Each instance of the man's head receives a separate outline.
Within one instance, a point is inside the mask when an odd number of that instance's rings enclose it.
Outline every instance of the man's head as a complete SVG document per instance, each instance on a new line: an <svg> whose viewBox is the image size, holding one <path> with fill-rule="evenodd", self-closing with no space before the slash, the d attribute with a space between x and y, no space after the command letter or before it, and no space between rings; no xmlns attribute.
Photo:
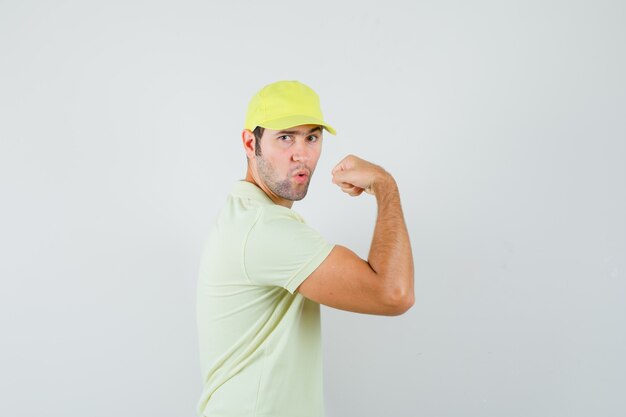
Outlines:
<svg viewBox="0 0 626 417"><path fill-rule="evenodd" d="M264 190L273 201L284 206L291 207L293 201L301 200L306 195L311 178L322 150L322 133L324 128L334 135L336 130L324 122L317 94L307 86L297 81L279 81L265 87L253 97L248 108L242 139L248 160L248 169L246 180L254 183Z"/></svg>

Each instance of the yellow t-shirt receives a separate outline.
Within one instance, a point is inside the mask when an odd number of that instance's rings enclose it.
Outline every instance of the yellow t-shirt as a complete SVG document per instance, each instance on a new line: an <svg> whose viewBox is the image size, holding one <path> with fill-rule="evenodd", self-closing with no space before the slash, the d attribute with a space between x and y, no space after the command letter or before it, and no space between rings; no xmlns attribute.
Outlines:
<svg viewBox="0 0 626 417"><path fill-rule="evenodd" d="M320 234L305 224L304 220L292 210L276 204L255 184L239 180L234 186L212 229L203 251L197 287L197 320L201 363L204 387L197 409L199 415L210 417L322 417L324 413L322 381L322 355L319 305L295 292L296 288L319 266L333 248Z"/></svg>

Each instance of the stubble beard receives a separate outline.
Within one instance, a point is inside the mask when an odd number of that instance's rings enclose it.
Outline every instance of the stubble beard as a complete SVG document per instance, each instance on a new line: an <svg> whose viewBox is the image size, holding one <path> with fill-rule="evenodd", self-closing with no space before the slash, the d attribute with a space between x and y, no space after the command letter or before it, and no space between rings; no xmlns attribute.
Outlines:
<svg viewBox="0 0 626 417"><path fill-rule="evenodd" d="M261 156L255 156L258 173L261 178L269 189L275 194L281 198L291 201L297 201L301 200L306 196L313 172L311 170L306 182L299 187L295 187L291 180L291 175L284 179L277 178L277 175L273 165L271 163ZM292 171L294 172L300 169L309 169L303 165Z"/></svg>

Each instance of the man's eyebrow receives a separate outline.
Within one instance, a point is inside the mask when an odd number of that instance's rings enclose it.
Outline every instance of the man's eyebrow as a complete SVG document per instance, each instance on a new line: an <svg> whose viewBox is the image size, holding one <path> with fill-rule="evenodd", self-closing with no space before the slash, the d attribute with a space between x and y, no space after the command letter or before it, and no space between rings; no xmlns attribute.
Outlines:
<svg viewBox="0 0 626 417"><path fill-rule="evenodd" d="M281 130L276 133L277 135L284 134L294 134L298 133L298 131L290 130ZM322 130L323 129L319 126L317 126L309 131L307 134L313 133L314 132L318 130L321 132Z"/></svg>

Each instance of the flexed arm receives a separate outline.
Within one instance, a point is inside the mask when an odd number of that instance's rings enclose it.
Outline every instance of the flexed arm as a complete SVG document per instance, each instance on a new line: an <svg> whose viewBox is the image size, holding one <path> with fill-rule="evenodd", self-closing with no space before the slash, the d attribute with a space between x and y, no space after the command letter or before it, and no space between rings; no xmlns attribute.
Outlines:
<svg viewBox="0 0 626 417"><path fill-rule="evenodd" d="M381 167L349 154L333 170L333 182L351 196L357 196L364 192L372 194L377 198L378 211L374 233L367 262L360 258L352 251L340 245L335 246L329 255L315 271L297 289L302 295L316 302L340 309L362 313L384 315L399 315L407 311L414 303L414 273L413 260L410 242L400 202L399 190L393 177Z"/></svg>

